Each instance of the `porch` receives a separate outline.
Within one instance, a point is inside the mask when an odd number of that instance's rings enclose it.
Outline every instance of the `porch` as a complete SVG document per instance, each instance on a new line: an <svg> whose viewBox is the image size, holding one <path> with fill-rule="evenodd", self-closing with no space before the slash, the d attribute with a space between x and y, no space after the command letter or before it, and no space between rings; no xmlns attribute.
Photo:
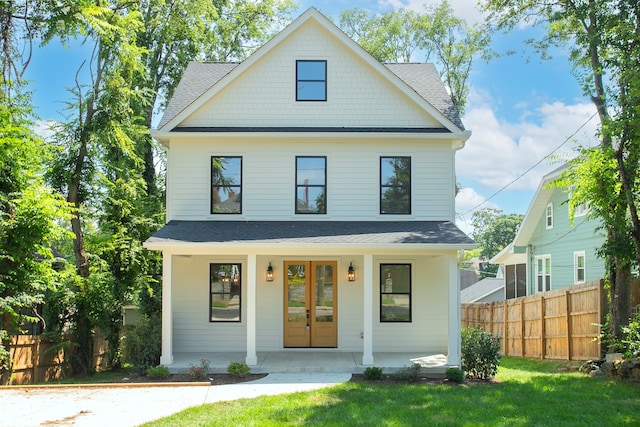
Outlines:
<svg viewBox="0 0 640 427"><path fill-rule="evenodd" d="M363 373L367 367L362 364L363 352L334 352L328 351L312 352L291 350L274 352L257 352L257 358L258 362L256 366L250 366L252 373L299 373L303 372L344 373ZM422 373L436 377L444 376L445 370L449 367L447 356L443 354L433 354L429 355L412 353L374 353L375 364L371 366L379 367L386 373L392 373L404 367L410 366L414 363L420 364ZM171 373L186 373L191 366L199 366L201 358L209 361L211 373L225 373L229 364L233 362L245 362L246 352L212 352L210 353L174 353L173 363L167 366Z"/></svg>

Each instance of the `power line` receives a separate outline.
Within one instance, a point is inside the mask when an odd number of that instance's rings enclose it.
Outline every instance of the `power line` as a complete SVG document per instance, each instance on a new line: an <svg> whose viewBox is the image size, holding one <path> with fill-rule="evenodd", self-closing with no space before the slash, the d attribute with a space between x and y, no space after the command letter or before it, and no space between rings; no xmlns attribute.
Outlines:
<svg viewBox="0 0 640 427"><path fill-rule="evenodd" d="M474 211L489 201L512 185L542 163L545 160L551 156L559 150L563 146L568 142L590 122L597 114L597 112L595 112L572 134L569 136L559 145L552 151L530 167L524 172L495 192L491 196L472 208L462 214L463 217L470 213Z"/></svg>

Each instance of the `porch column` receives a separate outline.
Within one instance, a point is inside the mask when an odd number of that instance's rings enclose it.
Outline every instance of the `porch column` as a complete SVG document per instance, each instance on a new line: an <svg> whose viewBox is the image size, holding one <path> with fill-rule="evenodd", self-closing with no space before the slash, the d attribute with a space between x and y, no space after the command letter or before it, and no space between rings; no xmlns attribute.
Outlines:
<svg viewBox="0 0 640 427"><path fill-rule="evenodd" d="M456 254L454 253L448 256L449 264L449 318L448 351L448 365L461 367L461 351L460 318L460 276Z"/></svg>
<svg viewBox="0 0 640 427"><path fill-rule="evenodd" d="M246 364L250 366L254 366L258 364L256 349L256 315L257 287L256 282L257 280L256 269L257 258L255 254L248 255L247 270L247 290L246 294L247 304L247 347Z"/></svg>
<svg viewBox="0 0 640 427"><path fill-rule="evenodd" d="M364 257L363 275L364 297L363 341L363 357L362 361L363 365L374 365L374 359L372 350L373 338L373 286L373 256L367 253Z"/></svg>
<svg viewBox="0 0 640 427"><path fill-rule="evenodd" d="M163 250L163 263L162 286L162 330L161 351L160 364L165 365L169 365L173 364L172 325L172 254Z"/></svg>

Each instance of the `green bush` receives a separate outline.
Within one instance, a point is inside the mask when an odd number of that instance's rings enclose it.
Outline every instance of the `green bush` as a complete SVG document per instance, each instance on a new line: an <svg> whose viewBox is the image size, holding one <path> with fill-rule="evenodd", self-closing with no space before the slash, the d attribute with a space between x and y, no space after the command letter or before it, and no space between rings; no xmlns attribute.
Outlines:
<svg viewBox="0 0 640 427"><path fill-rule="evenodd" d="M626 359L640 359L640 311L632 318L628 326L622 328L624 335L622 342Z"/></svg>
<svg viewBox="0 0 640 427"><path fill-rule="evenodd" d="M227 372L233 376L242 378L250 373L250 369L247 365L246 363L235 362L231 362L227 368Z"/></svg>
<svg viewBox="0 0 640 427"><path fill-rule="evenodd" d="M412 364L414 365L408 367L404 367L398 370L394 375L396 379L403 382L410 383L414 382L418 379L420 371L420 365L416 364Z"/></svg>
<svg viewBox="0 0 640 427"><path fill-rule="evenodd" d="M364 372L365 377L369 380L379 380L383 377L383 372L381 368L377 367L367 367Z"/></svg>
<svg viewBox="0 0 640 427"><path fill-rule="evenodd" d="M157 314L150 317L146 316L140 316L136 325L126 329L121 342L122 348L123 362L128 362L134 365L139 374L143 374L151 367L158 366L161 352L161 316Z"/></svg>
<svg viewBox="0 0 640 427"><path fill-rule="evenodd" d="M445 373L446 377L449 381L454 382L460 384L464 382L466 376L464 370L455 367L451 367L446 369Z"/></svg>
<svg viewBox="0 0 640 427"><path fill-rule="evenodd" d="M169 370L166 366L160 365L157 366L148 368L147 371L147 376L153 378L168 378L170 373L169 374Z"/></svg>
<svg viewBox="0 0 640 427"><path fill-rule="evenodd" d="M210 366L210 362L204 358L200 360L200 365L194 366L196 365L191 365L188 373L189 377L195 380L202 380L208 375Z"/></svg>
<svg viewBox="0 0 640 427"><path fill-rule="evenodd" d="M466 327L461 329L462 341L462 369L471 376L481 379L491 379L497 372L497 368L500 362L500 341L498 337L494 337L491 333L486 332L479 328Z"/></svg>

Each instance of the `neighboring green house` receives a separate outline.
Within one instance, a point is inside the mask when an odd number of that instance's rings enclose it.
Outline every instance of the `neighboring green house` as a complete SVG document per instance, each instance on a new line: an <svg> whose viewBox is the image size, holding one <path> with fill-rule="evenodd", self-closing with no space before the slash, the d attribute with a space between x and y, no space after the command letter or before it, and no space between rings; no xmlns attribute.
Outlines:
<svg viewBox="0 0 640 427"><path fill-rule="evenodd" d="M577 207L573 221L569 218L569 201L572 189L550 186L569 165L565 164L543 177L516 236L511 244L490 260L491 263L504 265L505 297L508 299L561 288L603 278L605 273L603 260L596 256L596 250L604 243L604 235L598 228L598 219L589 219L587 207Z"/></svg>

